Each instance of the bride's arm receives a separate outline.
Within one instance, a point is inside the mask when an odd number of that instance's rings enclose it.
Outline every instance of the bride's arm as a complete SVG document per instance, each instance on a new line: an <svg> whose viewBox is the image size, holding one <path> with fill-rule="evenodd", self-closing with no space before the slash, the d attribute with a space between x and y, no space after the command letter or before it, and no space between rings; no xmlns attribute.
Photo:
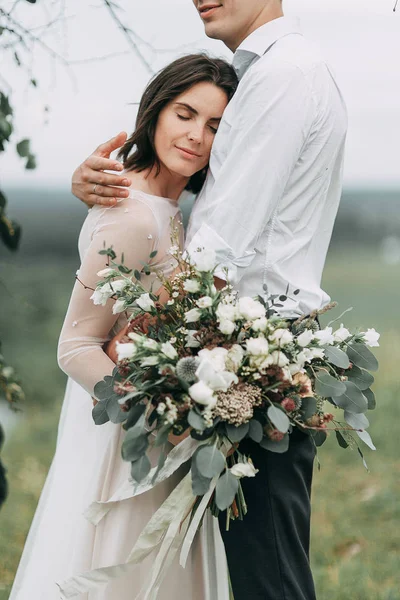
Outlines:
<svg viewBox="0 0 400 600"><path fill-rule="evenodd" d="M58 360L60 368L78 383L93 396L95 384L106 376L112 374L115 364L104 352L103 346L110 338L109 334L119 315L113 315L114 300L108 300L105 306L95 306L90 298L93 292L76 280L58 344ZM157 249L158 235L157 224L151 211L145 204L129 199L110 209L93 208L99 215L90 242L79 271L79 280L89 288L95 288L97 283L101 278L97 276L98 272L106 267L106 257L98 253L104 248L112 246L119 260L123 251L125 258L125 264L131 268L141 270L144 262L148 262L150 253Z"/></svg>

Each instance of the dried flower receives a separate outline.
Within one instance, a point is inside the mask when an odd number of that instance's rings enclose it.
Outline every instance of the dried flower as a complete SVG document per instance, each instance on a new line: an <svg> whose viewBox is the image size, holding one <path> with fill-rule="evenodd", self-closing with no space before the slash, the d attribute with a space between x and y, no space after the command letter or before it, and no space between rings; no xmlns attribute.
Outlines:
<svg viewBox="0 0 400 600"><path fill-rule="evenodd" d="M217 392L217 404L214 410L214 416L219 416L223 420L233 425L238 426L248 422L253 416L254 411L254 407L262 405L262 394L259 388L246 383L240 383L233 386L226 392Z"/></svg>

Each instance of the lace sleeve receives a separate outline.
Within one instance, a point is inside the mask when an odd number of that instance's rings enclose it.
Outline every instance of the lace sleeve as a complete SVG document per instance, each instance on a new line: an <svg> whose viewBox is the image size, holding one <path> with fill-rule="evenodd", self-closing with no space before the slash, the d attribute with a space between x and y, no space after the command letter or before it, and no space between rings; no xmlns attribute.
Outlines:
<svg viewBox="0 0 400 600"><path fill-rule="evenodd" d="M109 300L105 306L94 305L90 298L93 292L76 281L58 343L58 363L61 369L93 396L94 385L107 375L111 375L115 366L103 350L103 346L110 338L110 332L120 315L114 315L112 311L115 300ZM99 254L106 243L106 247L112 246L119 259L124 252L125 263L129 268L141 270L143 265L141 261L148 262L150 253L157 248L158 235L157 224L151 209L145 204L135 200L129 199L114 207L106 209L97 206L93 210L99 209L99 218L93 227L90 243L83 258L78 277L87 287L94 288L99 280L97 273L106 267L106 257ZM88 219L93 219L93 214L89 213Z"/></svg>

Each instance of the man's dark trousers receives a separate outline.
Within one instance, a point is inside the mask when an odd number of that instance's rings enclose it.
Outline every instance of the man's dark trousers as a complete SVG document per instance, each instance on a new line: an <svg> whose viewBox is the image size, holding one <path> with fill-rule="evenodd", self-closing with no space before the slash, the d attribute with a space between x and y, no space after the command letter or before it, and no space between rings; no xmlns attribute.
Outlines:
<svg viewBox="0 0 400 600"><path fill-rule="evenodd" d="M231 522L230 531L226 533L226 511L220 514L220 527L226 550L234 597L235 600L316 600L314 585L309 563L310 517L311 512L310 501L313 464L315 456L315 447L309 436L296 429L292 432L289 450L283 454L277 454L263 449L257 444L246 438L240 445L240 451L251 456L256 468L260 470L254 478L245 478L241 480L249 512L242 521Z"/></svg>

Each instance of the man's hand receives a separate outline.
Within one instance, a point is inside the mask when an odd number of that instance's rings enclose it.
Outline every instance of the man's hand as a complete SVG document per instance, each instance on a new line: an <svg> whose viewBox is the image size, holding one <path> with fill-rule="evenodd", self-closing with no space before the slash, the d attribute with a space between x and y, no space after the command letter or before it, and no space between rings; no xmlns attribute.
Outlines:
<svg viewBox="0 0 400 600"><path fill-rule="evenodd" d="M73 173L71 190L74 195L90 207L96 204L107 206L114 206L117 202L117 198L127 198L129 195L129 191L115 186L128 187L131 185L131 180L124 175L105 173L104 170L115 171L123 171L123 165L117 161L110 159L110 155L124 144L127 138L126 132L123 132L98 147L93 154L86 159Z"/></svg>

